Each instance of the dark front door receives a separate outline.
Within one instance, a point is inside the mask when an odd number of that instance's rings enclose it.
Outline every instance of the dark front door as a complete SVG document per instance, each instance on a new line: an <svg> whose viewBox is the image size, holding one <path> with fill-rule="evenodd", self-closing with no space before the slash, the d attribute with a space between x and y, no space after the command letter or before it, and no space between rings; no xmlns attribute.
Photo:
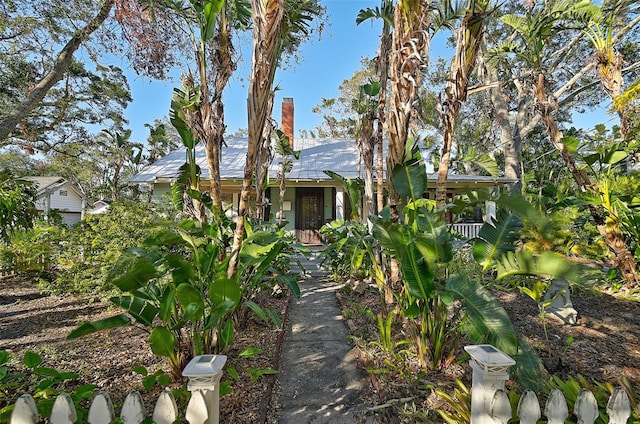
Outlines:
<svg viewBox="0 0 640 424"><path fill-rule="evenodd" d="M324 222L324 189L320 188L298 188L296 200L296 229L298 241L304 244L321 244L321 237L319 231Z"/></svg>

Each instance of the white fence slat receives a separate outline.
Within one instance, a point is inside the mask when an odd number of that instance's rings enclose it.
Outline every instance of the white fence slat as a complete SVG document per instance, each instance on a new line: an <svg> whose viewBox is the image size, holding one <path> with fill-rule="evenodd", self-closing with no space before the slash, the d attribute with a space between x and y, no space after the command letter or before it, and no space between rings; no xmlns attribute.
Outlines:
<svg viewBox="0 0 640 424"><path fill-rule="evenodd" d="M536 395L533 391L529 390L525 390L520 399L517 409L517 414L520 420L520 424L535 424L540 419L542 415L540 405L538 399Z"/></svg>
<svg viewBox="0 0 640 424"><path fill-rule="evenodd" d="M205 424L208 419L208 412L205 400L203 390L196 390L191 393L191 398L188 404L185 416L187 420L190 424Z"/></svg>
<svg viewBox="0 0 640 424"><path fill-rule="evenodd" d="M545 406L544 414L548 419L548 424L563 424L568 417L568 408L564 397L561 391L557 389L553 389L550 394Z"/></svg>
<svg viewBox="0 0 640 424"><path fill-rule="evenodd" d="M627 393L621 389L617 389L610 398L607 407L607 412L610 418L609 424L626 424L628 419L631 415L631 411L630 402Z"/></svg>
<svg viewBox="0 0 640 424"><path fill-rule="evenodd" d="M143 402L141 394L137 391L131 391L127 396L124 401L120 417L123 423L124 424L139 424L145 419L144 413L144 409Z"/></svg>
<svg viewBox="0 0 640 424"><path fill-rule="evenodd" d="M501 390L497 390L492 399L490 409L490 415L495 423L496 424L507 424L512 417L512 412L511 407L508 396Z"/></svg>
<svg viewBox="0 0 640 424"><path fill-rule="evenodd" d="M37 409L35 402L31 395L26 394L19 397L16 402L10 418L10 424L35 424L38 420L39 415Z"/></svg>
<svg viewBox="0 0 640 424"><path fill-rule="evenodd" d="M574 405L574 414L578 419L577 424L593 424L599 415L598 406L597 402L593 393L585 389L582 389Z"/></svg>
<svg viewBox="0 0 640 424"><path fill-rule="evenodd" d="M155 406L152 418L156 424L172 424L178 417L178 408L174 396L170 390L164 390L161 394Z"/></svg>
<svg viewBox="0 0 640 424"><path fill-rule="evenodd" d="M99 392L94 399L89 409L87 420L89 424L108 424L115 420L115 415L111 399L106 392Z"/></svg>
<svg viewBox="0 0 640 424"><path fill-rule="evenodd" d="M71 398L67 393L61 393L56 399L53 406L49 423L52 424L73 424L76 422L77 418L75 407Z"/></svg>

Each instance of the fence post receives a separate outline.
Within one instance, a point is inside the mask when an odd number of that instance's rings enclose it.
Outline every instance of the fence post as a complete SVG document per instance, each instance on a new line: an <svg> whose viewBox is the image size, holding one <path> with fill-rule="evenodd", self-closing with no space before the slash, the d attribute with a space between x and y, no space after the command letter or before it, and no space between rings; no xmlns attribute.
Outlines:
<svg viewBox="0 0 640 424"><path fill-rule="evenodd" d="M228 358L224 355L218 355L208 354L194 357L187 365L182 372L183 376L189 378L187 388L191 393L200 390L204 399L206 407L208 419L206 421L207 424L219 424L219 395L220 391L219 384L222 373L222 369Z"/></svg>
<svg viewBox="0 0 640 424"><path fill-rule="evenodd" d="M504 353L491 345L471 345L464 348L467 353L471 356L470 365L473 371L472 378L471 401L471 424L482 424L492 422L489 414L491 401L494 395L497 390L504 390L505 382L509 379L508 368L515 364L514 360Z"/></svg>

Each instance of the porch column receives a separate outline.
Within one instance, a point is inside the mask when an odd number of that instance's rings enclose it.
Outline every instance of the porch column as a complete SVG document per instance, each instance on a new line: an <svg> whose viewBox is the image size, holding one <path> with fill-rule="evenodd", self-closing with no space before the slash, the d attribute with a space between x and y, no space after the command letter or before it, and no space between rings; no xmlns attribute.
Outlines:
<svg viewBox="0 0 640 424"><path fill-rule="evenodd" d="M336 196L335 200L336 210L336 218L337 220L344 219L344 191L340 188L336 188Z"/></svg>
<svg viewBox="0 0 640 424"><path fill-rule="evenodd" d="M490 223L494 221L496 217L496 203L493 201L486 201L485 203L485 207L484 222L486 222Z"/></svg>

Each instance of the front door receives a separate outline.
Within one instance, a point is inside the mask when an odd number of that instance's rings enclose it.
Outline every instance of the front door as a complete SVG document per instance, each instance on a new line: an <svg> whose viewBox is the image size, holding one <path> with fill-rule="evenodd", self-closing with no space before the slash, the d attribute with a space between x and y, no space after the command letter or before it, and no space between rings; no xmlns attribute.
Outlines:
<svg viewBox="0 0 640 424"><path fill-rule="evenodd" d="M317 245L322 243L321 236L319 231L324 222L324 188L298 188L296 199L296 232L299 243Z"/></svg>

